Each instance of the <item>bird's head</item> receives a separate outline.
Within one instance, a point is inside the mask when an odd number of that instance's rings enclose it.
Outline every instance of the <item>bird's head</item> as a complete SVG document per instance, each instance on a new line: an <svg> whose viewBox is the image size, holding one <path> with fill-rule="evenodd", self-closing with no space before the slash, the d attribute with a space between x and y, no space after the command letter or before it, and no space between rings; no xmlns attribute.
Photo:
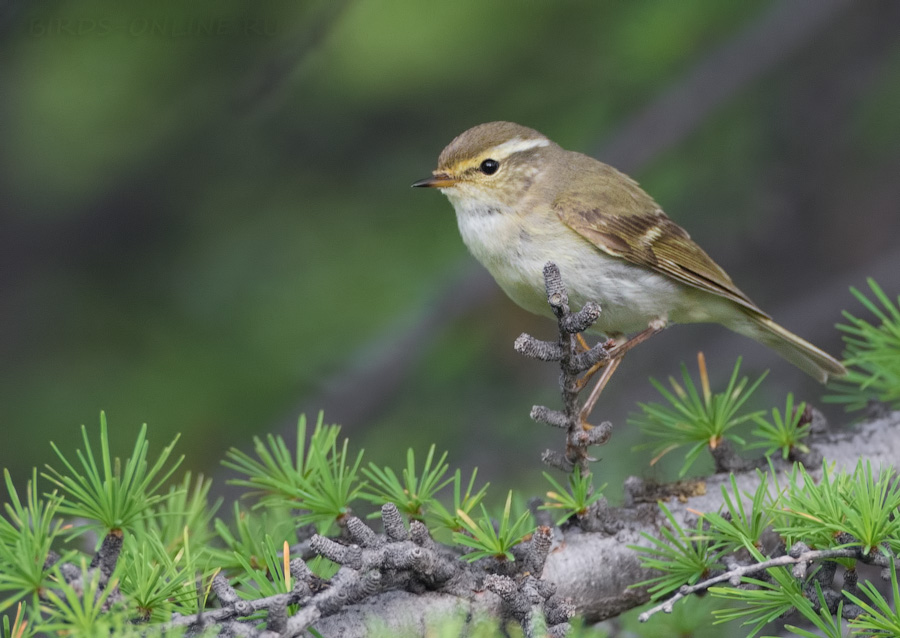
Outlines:
<svg viewBox="0 0 900 638"><path fill-rule="evenodd" d="M538 131L510 122L490 122L473 127L456 137L440 154L437 167L431 177L416 182L411 186L438 188L455 204L460 203L476 204L490 208L511 208L526 195L531 187L542 174L553 154L562 149Z"/></svg>

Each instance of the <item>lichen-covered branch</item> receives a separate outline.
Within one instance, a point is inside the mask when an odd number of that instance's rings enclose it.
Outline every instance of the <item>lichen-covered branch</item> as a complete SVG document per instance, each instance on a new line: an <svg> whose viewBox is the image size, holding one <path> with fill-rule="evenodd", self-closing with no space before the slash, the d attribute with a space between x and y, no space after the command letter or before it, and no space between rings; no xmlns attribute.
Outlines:
<svg viewBox="0 0 900 638"><path fill-rule="evenodd" d="M611 424L605 422L595 427L582 422L582 406L577 398L585 385L582 375L610 358L602 342L587 350L580 349L576 336L590 327L600 317L600 308L596 303L588 302L581 310L574 312L570 311L568 295L557 266L551 262L544 266L544 276L548 303L557 319L558 327L558 338L556 342L542 341L524 333L518 337L514 345L516 351L525 356L544 361L558 361L560 368L560 387L563 403L563 410L554 410L544 406L534 406L531 412L531 419L566 430L565 451L546 450L541 459L547 464L567 472L578 466L584 472L588 472L588 463L593 460L588 453L588 447L605 443L611 434Z"/></svg>
<svg viewBox="0 0 900 638"><path fill-rule="evenodd" d="M524 549L522 561L504 569L488 560L473 564L460 560L459 553L435 543L422 522L413 521L408 532L395 505L387 503L381 511L386 533L380 536L360 519L351 516L346 525L350 545L317 535L310 542L311 551L342 565L334 577L327 581L318 580L298 558L290 563L295 583L292 592L253 600L242 600L221 573L213 579L213 590L222 606L195 616L180 616L171 621L173 625L186 625L195 630L214 625L220 627L220 635L297 637L313 626L321 633L330 634L321 627L330 626L329 617L340 616L352 625L353 610L363 605L372 610L371 618L388 619L378 608L381 600L399 600L398 592L406 592L412 600L445 601L437 606L443 610L446 600L457 599L456 608L466 608L469 616L475 611L519 623L529 637L540 635L535 628L542 627L551 635L564 636L573 607L557 595L553 583L542 578L542 571L551 546L552 531L548 528L538 528ZM257 621L242 621L258 611L267 611L265 629L254 628ZM300 604L302 608L295 615L287 616L287 606ZM341 627L341 635L357 635ZM410 620L410 613L401 613L399 617ZM429 611L429 604L423 604L422 612Z"/></svg>

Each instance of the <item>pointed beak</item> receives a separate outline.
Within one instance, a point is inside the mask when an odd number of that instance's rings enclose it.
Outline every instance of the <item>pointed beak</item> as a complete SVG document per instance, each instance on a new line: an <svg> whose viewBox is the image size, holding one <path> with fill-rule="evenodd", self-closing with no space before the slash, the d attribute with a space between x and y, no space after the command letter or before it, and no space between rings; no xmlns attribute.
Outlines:
<svg viewBox="0 0 900 638"><path fill-rule="evenodd" d="M444 173L438 173L430 177L417 181L410 186L414 187L441 188L451 187L457 183L455 179Z"/></svg>

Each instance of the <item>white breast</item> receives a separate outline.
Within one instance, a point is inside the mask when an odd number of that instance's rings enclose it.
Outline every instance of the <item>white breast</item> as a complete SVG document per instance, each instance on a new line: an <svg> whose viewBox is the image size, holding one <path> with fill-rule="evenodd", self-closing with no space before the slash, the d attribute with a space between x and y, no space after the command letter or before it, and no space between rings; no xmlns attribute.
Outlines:
<svg viewBox="0 0 900 638"><path fill-rule="evenodd" d="M543 266L549 261L556 263L569 292L571 306L577 310L590 300L600 303L602 315L592 331L606 334L635 332L643 329L654 319L667 319L685 303L686 287L666 277L607 255L557 220L537 227L522 222L522 217L514 211L471 204L473 199L456 197L447 192L456 210L460 233L469 250L489 271L501 287L517 304L534 313L552 316L546 298L543 277Z"/></svg>

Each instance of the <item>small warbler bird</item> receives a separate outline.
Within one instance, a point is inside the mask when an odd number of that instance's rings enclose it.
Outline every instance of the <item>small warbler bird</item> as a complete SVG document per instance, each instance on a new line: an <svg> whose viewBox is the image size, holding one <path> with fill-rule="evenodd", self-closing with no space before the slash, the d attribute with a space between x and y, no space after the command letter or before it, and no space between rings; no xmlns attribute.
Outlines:
<svg viewBox="0 0 900 638"><path fill-rule="evenodd" d="M613 339L652 327L660 327L670 323L715 322L765 345L821 382L847 373L839 361L777 324L734 285L730 277L630 178L614 168L581 153L567 151L537 131L511 122L492 122L473 127L459 135L441 152L433 176L416 182L411 186L437 188L452 201L463 241L513 301L530 312L552 316L546 297L542 267L551 260L558 266L572 302L579 308L589 301L599 302L601 313L592 330Z"/></svg>

